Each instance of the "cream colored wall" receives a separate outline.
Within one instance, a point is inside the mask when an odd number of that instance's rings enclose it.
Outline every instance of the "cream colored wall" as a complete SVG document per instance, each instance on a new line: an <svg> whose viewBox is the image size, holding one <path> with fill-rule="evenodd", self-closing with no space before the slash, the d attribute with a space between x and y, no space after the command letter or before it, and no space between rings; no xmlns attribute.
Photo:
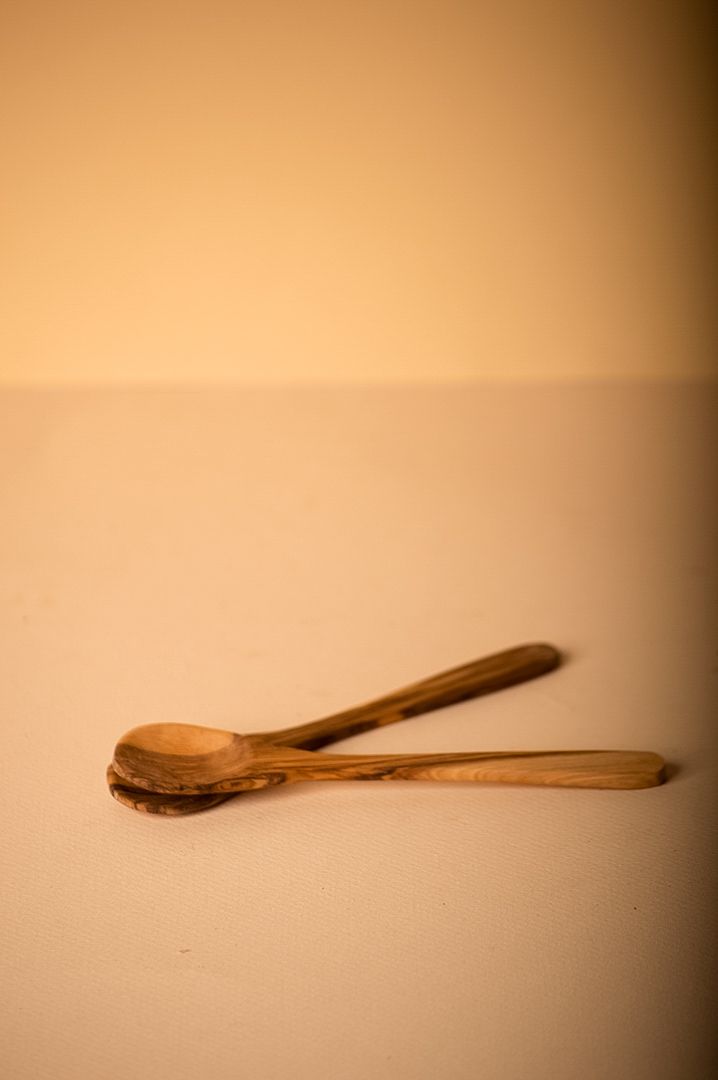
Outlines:
<svg viewBox="0 0 718 1080"><path fill-rule="evenodd" d="M2 250L0 254L0 368L5 381L280 379L433 379L701 375L713 364L708 227L708 63L700 44L707 34L701 5L689 2L474 2L263 0L5 1L2 40Z"/></svg>

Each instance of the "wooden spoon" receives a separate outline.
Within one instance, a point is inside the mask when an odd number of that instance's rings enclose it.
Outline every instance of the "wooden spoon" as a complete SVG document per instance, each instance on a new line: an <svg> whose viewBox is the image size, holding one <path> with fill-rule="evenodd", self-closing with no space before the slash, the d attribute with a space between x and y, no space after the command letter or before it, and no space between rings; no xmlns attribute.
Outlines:
<svg viewBox="0 0 718 1080"><path fill-rule="evenodd" d="M464 781L600 788L643 788L658 785L663 779L664 761L659 755L648 752L620 751L561 751L370 755L331 755L271 744L262 736L243 736L219 729L171 723L145 725L129 731L116 746L113 767L122 777L143 788L174 794L195 794L250 791L280 784L323 780L380 779Z"/></svg>
<svg viewBox="0 0 718 1080"><path fill-rule="evenodd" d="M551 671L560 664L560 653L551 645L540 643L519 646L446 671L369 702L313 722L272 732L257 734L253 738L261 738L271 745L292 746L308 750L317 749L335 741L484 694L520 683ZM146 790L122 777L110 766L107 771L107 782L113 796L124 805L140 811L172 815L191 813L209 808L232 797L234 793L220 792L198 795L178 795Z"/></svg>

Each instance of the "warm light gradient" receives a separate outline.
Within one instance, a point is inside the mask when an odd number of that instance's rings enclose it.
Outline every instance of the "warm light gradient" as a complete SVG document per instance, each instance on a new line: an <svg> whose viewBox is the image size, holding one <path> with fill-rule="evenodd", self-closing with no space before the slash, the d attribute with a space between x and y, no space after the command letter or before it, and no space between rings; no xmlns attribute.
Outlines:
<svg viewBox="0 0 718 1080"><path fill-rule="evenodd" d="M462 2L247 0L4 1L0 66L3 147L0 272L0 375L7 381L465 379L480 377L666 377L707 375L714 365L709 210L709 63L701 44L708 36L706 6L692 2Z"/></svg>

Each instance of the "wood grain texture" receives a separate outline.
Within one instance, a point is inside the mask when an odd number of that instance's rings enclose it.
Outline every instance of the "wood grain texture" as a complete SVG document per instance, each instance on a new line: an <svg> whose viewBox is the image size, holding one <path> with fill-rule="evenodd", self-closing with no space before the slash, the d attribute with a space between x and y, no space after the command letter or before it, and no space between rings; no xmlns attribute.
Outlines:
<svg viewBox="0 0 718 1080"><path fill-rule="evenodd" d="M246 791L288 783L329 780L426 780L503 783L602 788L643 788L658 785L664 778L664 760L657 754L641 751L520 751L403 755L332 755L268 744L264 739L190 725L145 725L128 732L117 745L112 766L119 775L140 787L172 794L196 795Z"/></svg>
<svg viewBox="0 0 718 1080"><path fill-rule="evenodd" d="M351 736L521 683L554 670L562 662L560 653L552 644L531 643L514 647L453 668L368 702L318 720L272 732L258 733L255 737L265 739L268 743L312 750ZM107 770L107 781L110 792L117 801L132 809L156 814L179 815L208 809L234 796L234 792L205 795L171 795L157 791L147 791L123 778L110 765Z"/></svg>
<svg viewBox="0 0 718 1080"><path fill-rule="evenodd" d="M161 792L146 791L126 781L109 765L106 770L106 781L111 795L120 803L129 808L140 812L171 816L179 816L209 809L234 797L234 793L220 793L188 796L184 795L173 795Z"/></svg>
<svg viewBox="0 0 718 1080"><path fill-rule="evenodd" d="M338 740L519 684L552 671L560 664L562 654L553 646L542 642L518 646L445 671L368 702L320 720L264 735L273 743L313 750Z"/></svg>

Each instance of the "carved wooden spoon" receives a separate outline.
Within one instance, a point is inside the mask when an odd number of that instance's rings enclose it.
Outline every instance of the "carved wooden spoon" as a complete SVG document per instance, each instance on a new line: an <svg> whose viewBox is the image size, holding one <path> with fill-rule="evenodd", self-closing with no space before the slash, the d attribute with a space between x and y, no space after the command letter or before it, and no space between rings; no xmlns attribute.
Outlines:
<svg viewBox="0 0 718 1080"><path fill-rule="evenodd" d="M551 645L539 643L518 646L435 675L366 703L310 723L253 736L271 745L291 746L308 750L317 749L335 741L523 682L551 671L560 664L560 653ZM218 792L198 795L174 794L145 790L121 776L110 766L107 771L107 782L113 796L125 806L145 812L178 815L204 810L234 796L234 792Z"/></svg>
<svg viewBox="0 0 718 1080"><path fill-rule="evenodd" d="M174 794L194 794L249 791L280 784L323 780L380 779L464 781L600 788L643 788L657 785L664 779L664 760L656 753L631 751L521 751L382 755L329 755L270 743L262 736L243 736L220 729L172 723L143 725L128 732L116 746L112 766L122 777L143 788Z"/></svg>

